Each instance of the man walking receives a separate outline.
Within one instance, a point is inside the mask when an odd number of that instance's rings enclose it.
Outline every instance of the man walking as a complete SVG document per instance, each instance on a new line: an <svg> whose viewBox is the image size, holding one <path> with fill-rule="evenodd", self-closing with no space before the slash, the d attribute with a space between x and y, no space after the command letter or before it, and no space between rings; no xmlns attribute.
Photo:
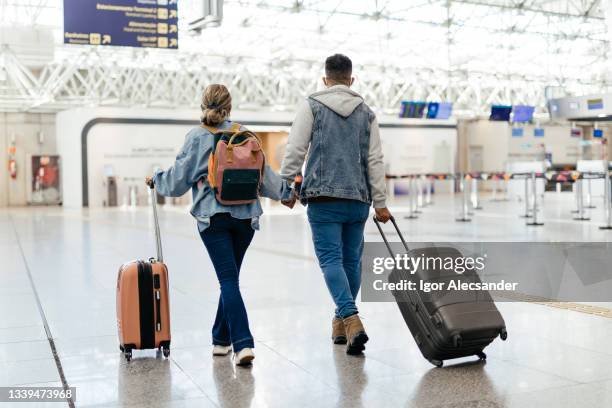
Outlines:
<svg viewBox="0 0 612 408"><path fill-rule="evenodd" d="M335 344L347 344L347 354L360 354L365 348L368 337L359 316L355 301L361 282L361 257L363 250L363 232L369 213L369 206L373 205L378 221L387 222L391 216L386 206L385 172L378 125L375 115L365 103L360 95L350 89L354 81L351 60L344 55L336 54L326 59L324 83L327 89L310 95L299 107L290 133L280 173L282 177L292 182L296 175L300 173L307 153L308 157L299 198L306 206L316 254L328 288L336 306L335 315L332 322L332 339Z"/></svg>

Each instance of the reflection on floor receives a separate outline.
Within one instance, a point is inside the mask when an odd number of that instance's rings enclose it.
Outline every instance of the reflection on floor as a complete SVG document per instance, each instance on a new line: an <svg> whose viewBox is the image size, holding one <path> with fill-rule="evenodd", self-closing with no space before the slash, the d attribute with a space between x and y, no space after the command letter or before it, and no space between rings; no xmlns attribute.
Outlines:
<svg viewBox="0 0 612 408"><path fill-rule="evenodd" d="M191 218L184 212L165 208L161 213L165 257L170 269L173 337L171 359L165 360L154 352L135 352L135 359L128 365L119 354L115 325L115 290L117 266L127 260L154 255L150 213L147 209L75 210L53 208L4 209L0 211L0 311L0 385L61 384L27 272L32 278L68 384L77 388L76 406L185 407L332 407L377 406L440 407L612 407L612 319L539 305L516 303L499 303L509 329L508 342L495 341L487 350L488 362L473 364L470 357L438 370L422 358L393 303L361 303L361 312L371 340L363 357L349 357L329 340L332 305L315 261L303 209L290 213L273 205L265 218L245 261L241 284L256 342L256 360L252 369L234 368L230 358L211 358L210 331L218 296L218 283ZM406 220L402 199L392 206L408 239L418 241L487 240L559 240L612 241L612 233L598 230L601 209L594 210L592 222L571 221L572 195L557 196L547 194L542 227L527 227L519 217L521 204L483 202L485 209L477 213L471 223L455 223L452 203L448 197L436 197L436 205L424 209L419 220ZM366 231L366 240L379 240L371 222Z"/></svg>

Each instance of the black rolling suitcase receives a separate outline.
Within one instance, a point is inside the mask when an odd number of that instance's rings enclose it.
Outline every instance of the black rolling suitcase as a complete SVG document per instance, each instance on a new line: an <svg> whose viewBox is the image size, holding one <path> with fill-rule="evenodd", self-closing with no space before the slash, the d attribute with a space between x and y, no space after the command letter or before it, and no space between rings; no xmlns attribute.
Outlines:
<svg viewBox="0 0 612 408"><path fill-rule="evenodd" d="M403 317L424 357L437 367L442 367L444 360L474 355L484 360L486 356L483 350L499 335L502 340L506 340L507 334L504 320L489 293L485 291L426 292L419 290L396 290L393 294ZM478 274L473 270L468 269L461 274L444 270L424 270L420 268L412 276L409 271L394 269L389 276L389 282L397 283L403 280L433 282L447 282L451 279L467 282L481 282ZM432 247L409 250L407 245L394 219L390 218L407 252L413 257L430 257L455 258L463 256L457 249L450 247ZM395 255L378 221L373 218L391 256Z"/></svg>

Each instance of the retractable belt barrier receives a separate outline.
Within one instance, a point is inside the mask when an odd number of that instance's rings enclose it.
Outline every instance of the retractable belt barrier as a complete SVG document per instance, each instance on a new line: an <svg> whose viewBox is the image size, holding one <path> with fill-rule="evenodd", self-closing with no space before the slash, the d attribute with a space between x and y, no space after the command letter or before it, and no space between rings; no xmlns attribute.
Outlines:
<svg viewBox="0 0 612 408"><path fill-rule="evenodd" d="M476 179L485 181L488 180L505 180L531 178L534 172L517 172L513 173L505 172L472 172L470 173L419 173L400 175L395 175L387 174L385 178L398 180L419 177L434 180L451 180L463 178L470 180ZM606 172L590 172L568 171L555 171L553 172L535 172L537 178L543 178L555 182L565 182L572 183L582 179L596 179L605 178ZM612 176L612 170L607 174Z"/></svg>
<svg viewBox="0 0 612 408"><path fill-rule="evenodd" d="M596 207L592 205L591 180L603 179L605 187L604 192L604 208L606 224L599 228L603 230L612 230L612 172L609 170L600 172L562 171L534 172L495 172L423 173L399 175L386 174L386 178L392 180L407 180L409 184L408 190L410 199L408 219L416 219L421 212L419 208L433 204L431 195L435 181L452 180L458 180L458 190L462 194L461 213L456 220L462 222L470 222L470 207L475 210L482 209L478 195L478 181L492 180L496 183L494 188L492 201L507 201L508 197L500 199L496 197L499 181L520 180L525 180L525 191L524 196L525 212L520 216L530 220L525 225L534 226L542 226L543 222L538 222L537 215L538 209L536 179L543 179L553 183L564 183L575 184L576 204L577 208L573 212L577 214L575 220L582 221L590 219L584 210ZM585 205L583 194L584 182L587 187L587 197ZM471 195L467 183L471 182ZM425 185L425 198L423 198L423 185Z"/></svg>

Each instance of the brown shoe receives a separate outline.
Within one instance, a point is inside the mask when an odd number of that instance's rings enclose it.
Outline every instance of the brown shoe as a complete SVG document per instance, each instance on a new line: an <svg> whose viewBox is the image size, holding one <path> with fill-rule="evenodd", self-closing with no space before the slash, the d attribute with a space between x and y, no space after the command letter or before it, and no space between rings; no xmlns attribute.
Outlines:
<svg viewBox="0 0 612 408"><path fill-rule="evenodd" d="M344 319L343 320L346 332L346 336L348 341L347 348L347 354L353 355L357 355L361 353L365 348L365 344L369 339L366 333L358 314L354 314Z"/></svg>
<svg viewBox="0 0 612 408"><path fill-rule="evenodd" d="M347 342L346 333L344 323L342 319L335 317L332 321L332 339L334 344L346 344Z"/></svg>

